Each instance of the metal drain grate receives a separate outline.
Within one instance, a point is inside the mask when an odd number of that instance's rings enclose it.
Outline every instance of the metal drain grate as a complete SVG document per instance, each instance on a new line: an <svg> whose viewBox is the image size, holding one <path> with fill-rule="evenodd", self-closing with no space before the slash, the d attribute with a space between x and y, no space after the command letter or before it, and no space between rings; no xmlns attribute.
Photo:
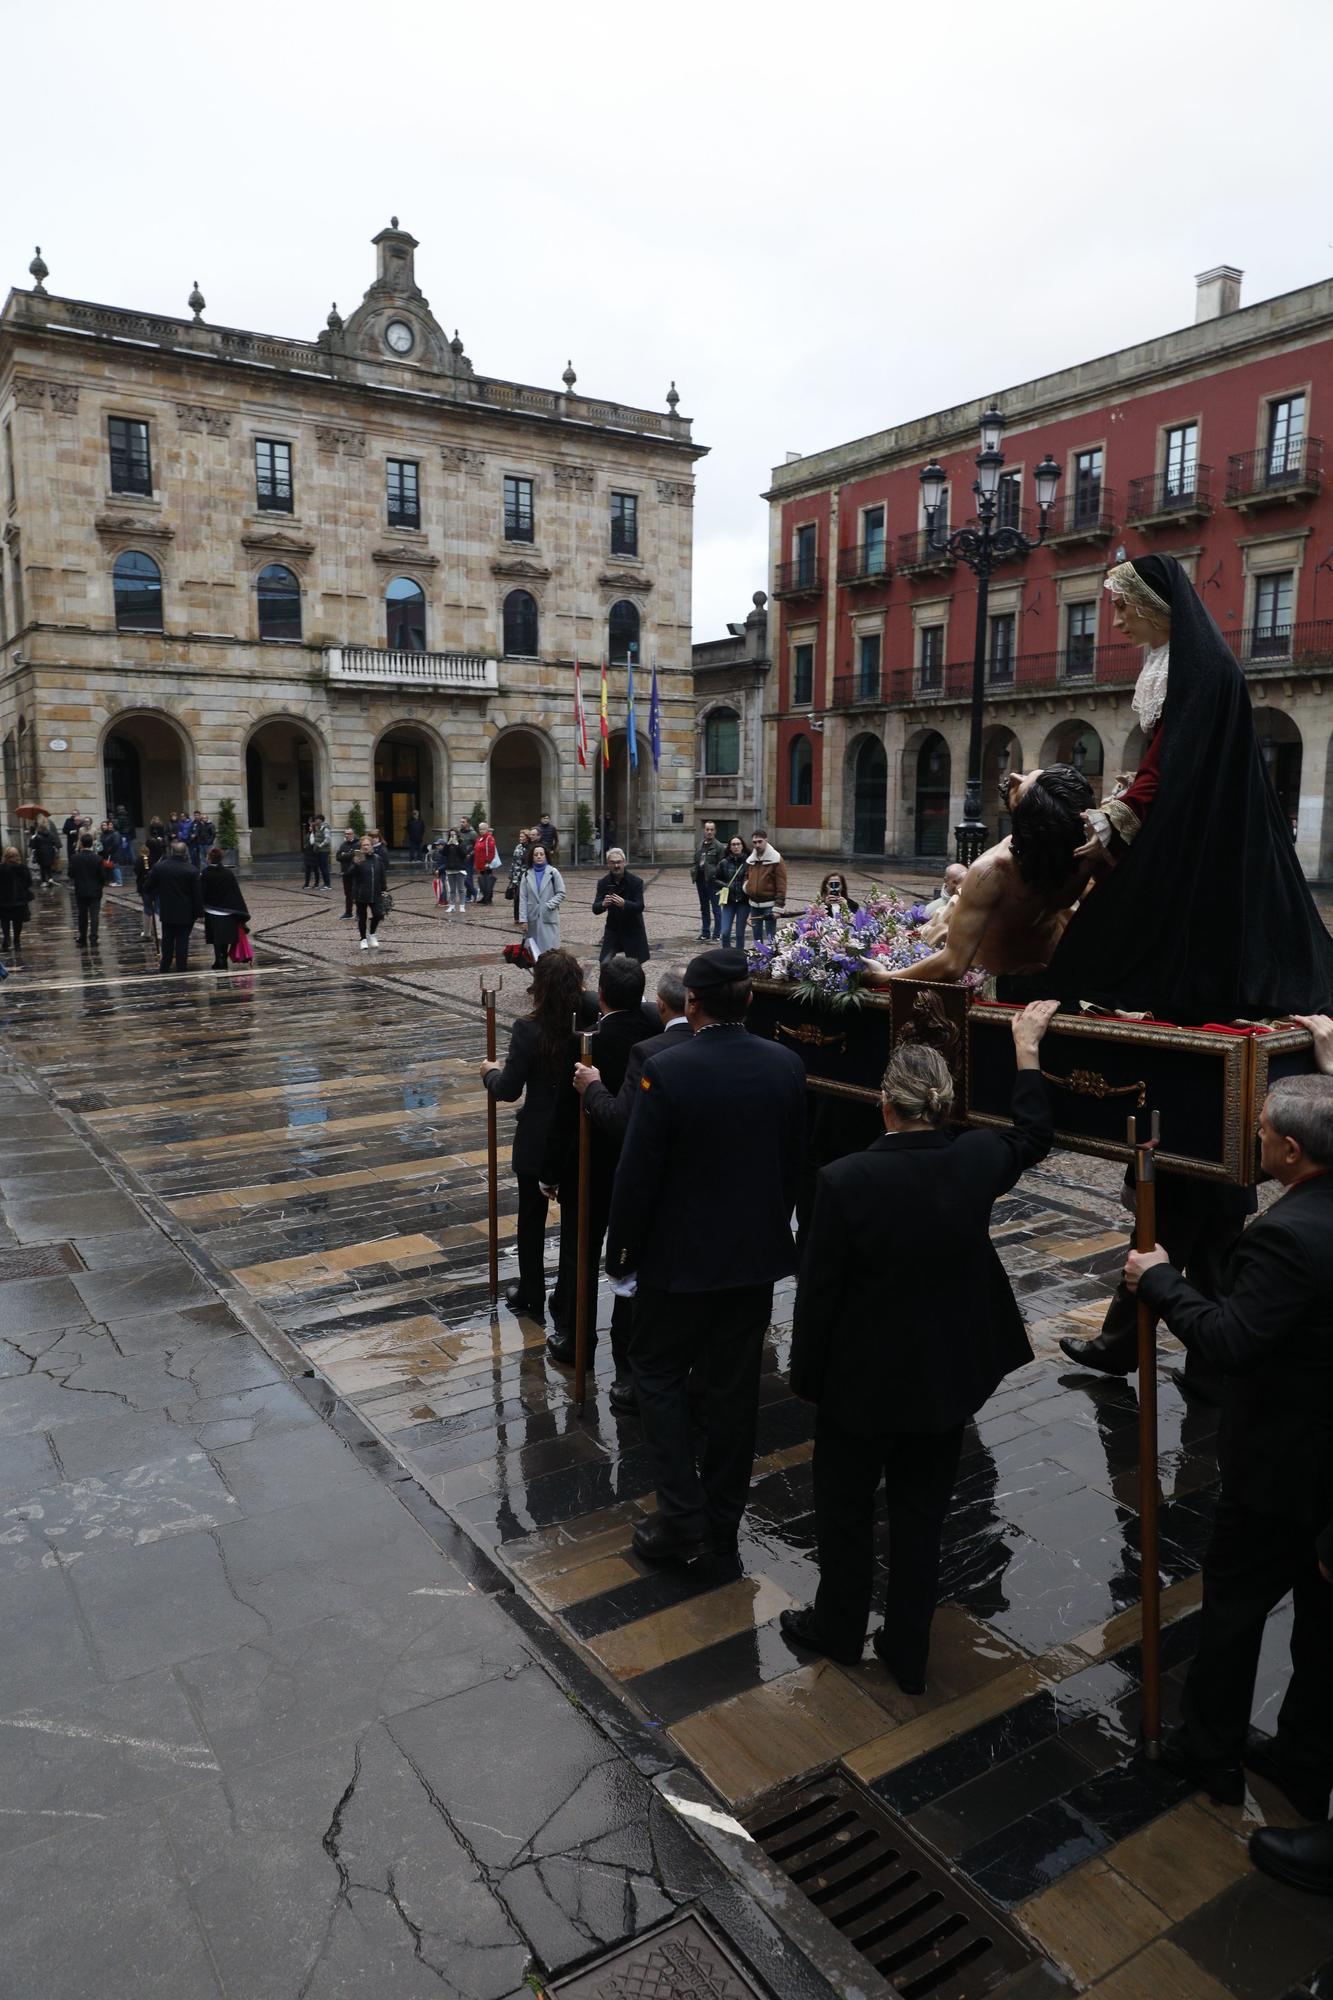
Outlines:
<svg viewBox="0 0 1333 2000"><path fill-rule="evenodd" d="M556 1981L549 1990L554 2000L674 2000L767 2000L767 1991L744 1974L714 1934L695 1915L685 1915L654 1930L567 1979Z"/></svg>
<svg viewBox="0 0 1333 2000"><path fill-rule="evenodd" d="M70 1243L0 1251L0 1282L17 1279L32 1279L63 1275L71 1271L81 1272L85 1267Z"/></svg>
<svg viewBox="0 0 1333 2000"><path fill-rule="evenodd" d="M749 1833L791 1880L905 2000L976 2000L1035 1962L1035 1955L984 1902L928 1853L921 1842L856 1784L837 1772L791 1786L742 1817Z"/></svg>

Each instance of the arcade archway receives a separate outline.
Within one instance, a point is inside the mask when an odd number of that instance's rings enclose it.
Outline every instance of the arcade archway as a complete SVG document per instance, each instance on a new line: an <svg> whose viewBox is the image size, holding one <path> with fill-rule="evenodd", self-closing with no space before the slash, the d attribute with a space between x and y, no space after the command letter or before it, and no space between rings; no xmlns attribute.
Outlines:
<svg viewBox="0 0 1333 2000"><path fill-rule="evenodd" d="M1288 712L1270 707L1256 707L1253 712L1255 729L1265 766L1274 785L1283 813L1289 824L1294 839L1298 830L1303 759L1303 740L1298 726Z"/></svg>
<svg viewBox="0 0 1333 2000"><path fill-rule="evenodd" d="M374 819L390 849L407 847L407 821L414 812L421 814L428 838L446 829L449 810L448 790L442 766L442 753L430 732L419 724L403 723L391 726L377 741L374 756Z"/></svg>
<svg viewBox="0 0 1333 2000"><path fill-rule="evenodd" d="M544 808L549 808L562 835L561 858L566 859L572 851L572 831L559 827L559 801L554 778L554 754L546 738L535 730L519 727L505 731L496 741L490 753L487 782L488 814L502 855L513 849L520 829L536 825Z"/></svg>
<svg viewBox="0 0 1333 2000"><path fill-rule="evenodd" d="M1051 731L1044 742L1038 763L1043 768L1056 762L1070 765L1087 779L1092 789L1095 800L1099 802L1103 793L1104 749L1101 737L1092 725L1079 718L1069 718Z"/></svg>
<svg viewBox="0 0 1333 2000"><path fill-rule="evenodd" d="M914 799L914 853L924 857L945 856L949 853L951 757L947 742L938 732L929 731L921 740L913 758L909 792Z"/></svg>
<svg viewBox="0 0 1333 2000"><path fill-rule="evenodd" d="M208 811L210 802L193 798L193 745L179 724L157 711L140 711L115 716L102 739L102 766L106 813L114 818L123 806L137 840L154 815L166 821L173 815L192 810L195 804Z"/></svg>
<svg viewBox="0 0 1333 2000"><path fill-rule="evenodd" d="M856 855L879 856L885 853L888 782L887 757L881 738L865 735L849 746L845 782L850 804L850 851Z"/></svg>
<svg viewBox="0 0 1333 2000"><path fill-rule="evenodd" d="M245 747L245 769L247 816L252 857L297 853L302 847L305 829L316 811L330 812L324 793L324 751L316 732L307 724L285 715L262 718L252 732Z"/></svg>

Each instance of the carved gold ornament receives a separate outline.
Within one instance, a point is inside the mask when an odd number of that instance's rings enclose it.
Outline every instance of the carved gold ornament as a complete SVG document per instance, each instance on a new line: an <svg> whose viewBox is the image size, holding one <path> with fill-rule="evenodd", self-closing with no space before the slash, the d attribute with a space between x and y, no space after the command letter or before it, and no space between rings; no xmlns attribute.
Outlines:
<svg viewBox="0 0 1333 2000"><path fill-rule="evenodd" d="M1102 1100L1118 1097L1133 1097L1135 1110L1142 1110L1146 1103L1146 1084L1142 1081L1121 1086L1113 1086L1097 1071L1076 1068L1066 1079L1042 1069L1041 1074L1046 1081L1073 1094L1093 1097Z"/></svg>
<svg viewBox="0 0 1333 2000"><path fill-rule="evenodd" d="M794 1029L779 1020L774 1029L775 1039L781 1038L819 1048L834 1047L841 1053L846 1053L848 1042L847 1034L836 1035L827 1033L812 1023L804 1023Z"/></svg>

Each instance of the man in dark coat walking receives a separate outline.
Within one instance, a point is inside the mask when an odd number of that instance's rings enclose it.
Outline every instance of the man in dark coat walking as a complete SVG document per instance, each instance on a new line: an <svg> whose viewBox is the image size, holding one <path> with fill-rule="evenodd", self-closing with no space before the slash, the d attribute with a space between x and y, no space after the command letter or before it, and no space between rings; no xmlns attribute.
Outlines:
<svg viewBox="0 0 1333 2000"><path fill-rule="evenodd" d="M771 1318L774 1282L796 1269L791 1223L805 1130L805 1071L795 1052L746 1033L751 988L745 953L717 948L696 956L685 969L686 1011L693 1037L646 1062L614 1185L608 1232L607 1270L614 1286L635 1288L630 1357L643 1428L654 1462L659 1513L634 1531L633 1548L650 1560L687 1562L707 1553L733 1555L753 1467L763 1343ZM739 1233L719 1227L719 1189L744 1189L743 1226ZM692 1370L703 1387L704 1442L699 1462L688 1391Z"/></svg>
<svg viewBox="0 0 1333 2000"><path fill-rule="evenodd" d="M97 947L100 923L100 910L106 874L102 854L95 845L91 834L83 834L71 857L68 870L76 902L78 929L77 937L80 948Z"/></svg>
<svg viewBox="0 0 1333 2000"><path fill-rule="evenodd" d="M953 1081L938 1051L902 1044L885 1072L882 1101L885 1134L868 1147L821 1170L795 1305L791 1370L792 1390L818 1405L814 1463L814 1495L820 1581L815 1606L782 1613L781 1628L795 1644L846 1663L860 1660L872 1602L874 1501L881 1478L886 1481L890 1563L883 1625L874 1648L907 1693L924 1691L930 1628L937 1596L941 1533L956 1478L965 1425L1008 1373L1033 1358L1019 1309L989 1234L992 1206L1053 1144L1051 1106L1039 1066L1038 1046L1057 1005L1047 1000L1027 1007L1012 1024L1017 1059L1012 1128L950 1133Z"/></svg>
<svg viewBox="0 0 1333 2000"><path fill-rule="evenodd" d="M1260 1164L1285 1192L1242 1234L1219 1299L1204 1298L1172 1267L1162 1246L1127 1257L1126 1281L1179 1338L1222 1372L1225 1398L1217 1451L1223 1484L1203 1569L1203 1597L1198 1646L1182 1691L1182 1729L1163 1744L1163 1759L1228 1804L1244 1801L1243 1765L1273 1780L1307 1819L1327 1821L1333 1776L1333 1591L1320 1572L1319 1540L1333 1511L1333 1074L1284 1078L1269 1093L1260 1117ZM1266 1616L1290 1592L1293 1598L1292 1673L1272 1742L1246 1740ZM1333 1022L1314 1021L1317 1060L1333 1069Z"/></svg>
<svg viewBox="0 0 1333 2000"><path fill-rule="evenodd" d="M624 851L613 847L607 855L608 873L598 882L592 908L594 914L604 914L605 922L599 955L602 961L620 952L645 963L650 957L644 917L644 885L642 879L628 871Z"/></svg>
<svg viewBox="0 0 1333 2000"><path fill-rule="evenodd" d="M145 894L157 897L161 932L160 972L187 971L189 942L193 924L203 917L203 901L199 872L190 864L187 843L178 839L172 841L166 857L150 870L145 880Z"/></svg>

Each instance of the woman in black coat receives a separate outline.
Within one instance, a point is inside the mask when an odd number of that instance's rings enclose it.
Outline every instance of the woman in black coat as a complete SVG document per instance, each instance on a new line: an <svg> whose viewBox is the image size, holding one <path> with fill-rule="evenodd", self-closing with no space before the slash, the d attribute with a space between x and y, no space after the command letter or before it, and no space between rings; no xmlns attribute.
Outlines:
<svg viewBox="0 0 1333 2000"><path fill-rule="evenodd" d="M542 954L533 973L530 1013L514 1022L505 1064L483 1061L479 1070L485 1087L502 1103L523 1098L514 1133L511 1161L519 1192L517 1235L519 1280L506 1289L508 1305L543 1323L545 1303L544 1256L548 1201L541 1191L540 1171L561 1083L571 1074L578 1052L571 1025L584 1000L582 969L571 951L556 948Z"/></svg>
<svg viewBox="0 0 1333 2000"><path fill-rule="evenodd" d="M605 914L605 925L599 955L602 961L616 954L624 954L644 964L650 957L644 915L644 886L642 879L628 871L623 850L612 847L607 856L609 871L598 883L592 908L594 914Z"/></svg>
<svg viewBox="0 0 1333 2000"><path fill-rule="evenodd" d="M382 917L387 871L387 861L377 848L374 836L368 835L361 840L359 857L352 867L353 892L361 949L380 948L377 933Z"/></svg>
<svg viewBox="0 0 1333 2000"><path fill-rule="evenodd" d="M223 865L222 849L213 846L208 851L200 879L204 911L205 938L213 947L213 970L228 970L229 955L237 940L240 923L249 921L249 911L234 872Z"/></svg>
<svg viewBox="0 0 1333 2000"><path fill-rule="evenodd" d="M39 869L41 885L44 889L49 889L58 853L58 837L48 817L38 820L31 842L31 854Z"/></svg>
<svg viewBox="0 0 1333 2000"><path fill-rule="evenodd" d="M21 933L30 910L33 888L31 872L22 860L16 847L6 846L0 859L0 949L9 950L12 945L16 962L21 963Z"/></svg>

